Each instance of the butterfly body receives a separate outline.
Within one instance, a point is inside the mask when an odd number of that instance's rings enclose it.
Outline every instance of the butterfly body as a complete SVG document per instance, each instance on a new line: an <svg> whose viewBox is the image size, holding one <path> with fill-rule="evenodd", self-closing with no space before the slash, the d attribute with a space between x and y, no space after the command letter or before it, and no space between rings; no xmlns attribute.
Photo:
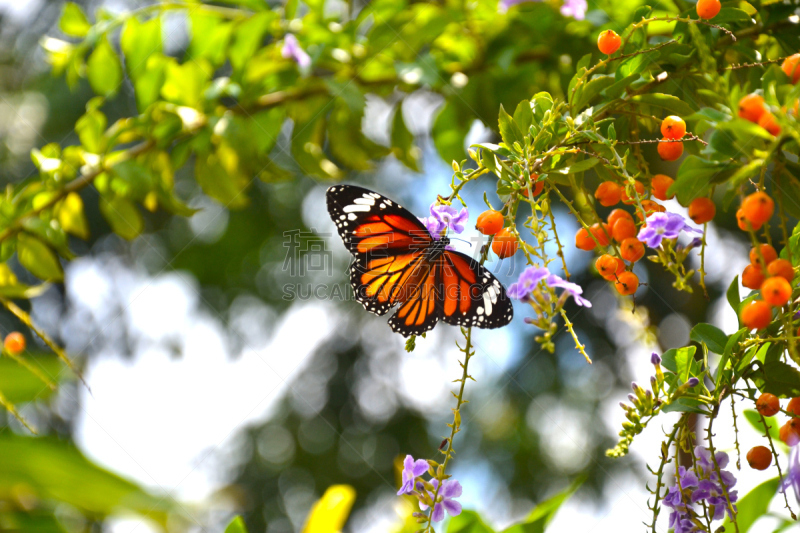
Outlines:
<svg viewBox="0 0 800 533"><path fill-rule="evenodd" d="M487 270L467 255L447 249L449 242L447 236L432 236L419 219L395 202L375 192L357 186L337 185L328 189L327 196L328 211L345 245L354 257L350 270L350 280L356 299L370 312L381 316L398 307L389 322L393 330L407 336L421 334L433 328L439 320L453 325L495 328L508 324L514 315L511 303L502 284Z"/></svg>

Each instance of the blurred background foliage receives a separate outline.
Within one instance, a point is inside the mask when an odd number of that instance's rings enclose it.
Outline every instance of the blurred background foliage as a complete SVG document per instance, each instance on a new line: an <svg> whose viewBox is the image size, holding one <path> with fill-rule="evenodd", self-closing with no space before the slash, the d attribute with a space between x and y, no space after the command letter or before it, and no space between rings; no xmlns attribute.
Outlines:
<svg viewBox="0 0 800 533"><path fill-rule="evenodd" d="M248 347L253 335L278 336L284 316L317 298L287 298L283 287L298 280L286 268L288 231L327 233L323 191L333 181L359 182L389 195L423 216L436 194L448 192L451 160L466 159L466 142L497 140L497 113L542 90L561 98L581 56L593 52L600 29L625 27L642 0L591 1L585 21L562 16L555 2L531 2L505 9L493 0L429 2L382 0L371 2L230 0L206 5L193 2L30 2L5 3L0 32L0 178L7 184L26 185L18 197L5 199L2 228L14 235L12 248L2 253L16 276L7 289L62 279L61 265L74 254L124 277L130 269L152 279L172 271L196 288L198 305L222 322L234 357ZM404 365L415 364L441 382L455 377L454 329L417 340L435 364L419 366L419 354L406 354L383 320L364 313L356 303L333 298L322 307L329 327L310 321L292 334L317 331L322 337L297 371L288 375L268 415L232 433L232 452L215 451L218 490L200 504L182 505L163 487L140 488L88 460L72 443L88 397L80 382L54 356L30 354L30 360L59 386L55 393L15 361L0 359L0 389L39 433L33 436L6 412L0 442L0 529L43 531L99 531L109 527L105 517L132 512L147 517L156 528L221 530L235 512L241 513L250 531L300 531L313 502L332 484L349 484L356 492L350 529L361 532L392 513L399 456L429 457L439 444L449 413L448 397L402 383L416 379ZM690 323L711 322L727 281L710 276L710 299L673 290L670 279L644 265L649 286L635 309L620 310L606 285L588 273L585 258L573 257L574 281L587 288L593 310L567 309L595 364L587 367L567 336L556 336L556 353L540 351L529 328L517 321L497 338L482 334L476 341L485 366L475 372L478 384L468 390L470 418L462 434L456 473L486 487L487 520L509 523L583 474L582 498L600 503L613 478L625 471L645 473L634 457L612 462L603 453L616 440L607 414L631 380L630 360L655 342L662 350L687 343ZM65 285L55 284L23 307L86 369L102 356L135 360L145 341L116 320L128 306L122 299L97 303L111 310L88 313L71 287L69 266ZM280 53L287 33L294 33L312 60L305 69ZM349 290L344 273L348 257L333 249L331 277L313 279ZM90 177L76 196L49 196L73 176ZM248 302L250 337L232 319L243 302ZM22 269L23 248L49 267L44 270ZM688 1L649 2L663 11L685 11ZM774 30L790 45L800 49L794 26ZM515 264L492 265L505 283L513 280ZM489 179L464 192L477 207ZM0 318L4 332L25 328L8 313ZM730 225L718 227L719 238L737 247ZM163 343L180 359L182 342L167 338ZM266 353L266 359L294 357L290 342L285 353ZM676 170L652 159L651 172ZM209 413L203 424L214 425L220 413ZM34 220L57 221L42 230Z"/></svg>

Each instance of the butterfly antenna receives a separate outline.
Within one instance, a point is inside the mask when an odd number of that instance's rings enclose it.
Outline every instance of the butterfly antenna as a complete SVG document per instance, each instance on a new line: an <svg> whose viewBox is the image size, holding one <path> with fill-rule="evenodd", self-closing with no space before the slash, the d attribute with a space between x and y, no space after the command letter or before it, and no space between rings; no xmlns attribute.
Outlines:
<svg viewBox="0 0 800 533"><path fill-rule="evenodd" d="M473 244L472 242L465 239L454 237L450 237L450 240L456 240L467 243L471 248Z"/></svg>

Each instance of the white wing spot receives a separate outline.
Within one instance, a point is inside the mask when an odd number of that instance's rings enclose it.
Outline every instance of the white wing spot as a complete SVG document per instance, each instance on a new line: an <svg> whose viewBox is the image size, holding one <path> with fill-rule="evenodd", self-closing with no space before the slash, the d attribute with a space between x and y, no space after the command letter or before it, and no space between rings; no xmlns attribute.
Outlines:
<svg viewBox="0 0 800 533"><path fill-rule="evenodd" d="M361 212L370 212L370 206L366 205L351 204L351 205L346 206L341 210L346 213Z"/></svg>
<svg viewBox="0 0 800 533"><path fill-rule="evenodd" d="M492 314L492 306L493 304L489 296L486 292L483 294L483 298L485 310L486 315L488 316Z"/></svg>
<svg viewBox="0 0 800 533"><path fill-rule="evenodd" d="M351 213L347 215L347 218L352 221L354 221L358 218L357 217L355 214Z"/></svg>

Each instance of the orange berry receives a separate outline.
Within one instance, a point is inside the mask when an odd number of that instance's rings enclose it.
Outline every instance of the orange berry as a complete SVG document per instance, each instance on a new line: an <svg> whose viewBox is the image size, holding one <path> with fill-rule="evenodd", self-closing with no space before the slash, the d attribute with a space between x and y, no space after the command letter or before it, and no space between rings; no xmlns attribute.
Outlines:
<svg viewBox="0 0 800 533"><path fill-rule="evenodd" d="M611 228L611 234L614 240L621 242L628 238L635 237L637 233L636 225L631 219L621 218L615 222Z"/></svg>
<svg viewBox="0 0 800 533"><path fill-rule="evenodd" d="M780 307L786 304L791 297L792 289L788 281L782 277L778 276L774 276L766 279L762 284L761 289L761 295L765 302L772 306Z"/></svg>
<svg viewBox="0 0 800 533"><path fill-rule="evenodd" d="M14 355L22 353L26 347L26 340L23 334L19 332L11 332L6 337L4 341L4 346L5 350Z"/></svg>
<svg viewBox="0 0 800 533"><path fill-rule="evenodd" d="M613 228L613 225L619 220L624 218L630 220L632 223L633 219L630 213L622 209L618 208L613 210L612 210L607 219L608 225Z"/></svg>
<svg viewBox="0 0 800 533"><path fill-rule="evenodd" d="M694 199L689 205L688 212L689 217L697 224L704 224L710 221L714 218L716 211L715 203L710 198L704 197Z"/></svg>
<svg viewBox="0 0 800 533"><path fill-rule="evenodd" d="M622 273L625 269L625 264L621 259L614 257L608 254L604 254L596 260L595 265L599 274L606 280L614 280L618 274Z"/></svg>
<svg viewBox="0 0 800 533"><path fill-rule="evenodd" d="M762 393L756 401L756 408L759 413L766 417L776 415L780 410L780 403L778 398L774 395L770 393Z"/></svg>
<svg viewBox="0 0 800 533"><path fill-rule="evenodd" d="M535 181L531 185L533 196L537 196L543 191L544 185L543 181ZM528 191L527 187L523 187L520 191L523 196L528 197ZM532 181L537 179L538 175L533 174L531 177Z"/></svg>
<svg viewBox="0 0 800 533"><path fill-rule="evenodd" d="M605 30L598 35L597 46L601 53L608 55L615 53L619 48L621 44L621 38L617 33L612 30Z"/></svg>
<svg viewBox="0 0 800 533"><path fill-rule="evenodd" d="M741 277L741 281L743 286L752 290L759 290L765 279L764 271L759 264L749 264L744 270Z"/></svg>
<svg viewBox="0 0 800 533"><path fill-rule="evenodd" d="M623 203L628 204L632 204L636 203L636 196L630 196L627 191L627 187L625 187L622 192L621 199ZM645 192L645 188L643 184L638 181L634 181L634 188L639 197L643 196Z"/></svg>
<svg viewBox="0 0 800 533"><path fill-rule="evenodd" d="M767 266L767 272L772 276L779 276L790 282L794 279L794 270L790 262L784 259L776 259Z"/></svg>
<svg viewBox="0 0 800 533"><path fill-rule="evenodd" d="M631 295L635 293L638 288L639 283L638 276L632 272L626 271L619 274L615 283L616 290L622 295Z"/></svg>
<svg viewBox="0 0 800 533"><path fill-rule="evenodd" d="M478 216L476 225L476 229L485 235L494 235L503 228L504 222L504 217L500 212L493 210L487 210Z"/></svg>
<svg viewBox="0 0 800 533"><path fill-rule="evenodd" d="M632 262L636 262L644 256L645 250L643 243L634 237L631 237L623 240L620 245L620 254L623 259Z"/></svg>
<svg viewBox="0 0 800 533"><path fill-rule="evenodd" d="M595 238L598 244L602 246L607 246L610 242L611 238L611 234L610 229L606 223L601 224L599 223L594 223L590 228L591 233Z"/></svg>
<svg viewBox="0 0 800 533"><path fill-rule="evenodd" d="M582 250L589 251L593 250L597 244L585 228L580 228L576 234L575 239L576 247Z"/></svg>
<svg viewBox="0 0 800 533"><path fill-rule="evenodd" d="M796 397L791 399L788 404L786 408L786 412L790 415L796 416L800 416L800 397Z"/></svg>
<svg viewBox="0 0 800 533"><path fill-rule="evenodd" d="M599 185L595 192L595 197L603 206L608 207L615 205L620 201L622 193L622 188L617 183L610 181L605 181Z"/></svg>
<svg viewBox="0 0 800 533"><path fill-rule="evenodd" d="M743 324L749 329L762 329L767 327L770 323L772 319L772 310L769 304L760 300L755 300L743 308L740 313L740 318Z"/></svg>
<svg viewBox="0 0 800 533"><path fill-rule="evenodd" d="M749 231L751 228L753 231L757 231L761 228L762 224L753 224L746 218L744 210L741 207L736 213L738 227L743 231Z"/></svg>
<svg viewBox="0 0 800 533"><path fill-rule="evenodd" d="M783 62L781 66L783 71L790 79L795 85L800 79L800 53L796 53L786 58Z"/></svg>
<svg viewBox="0 0 800 533"><path fill-rule="evenodd" d="M719 12L721 8L721 4L719 0L698 0L696 5L696 9L697 13L700 18L708 20L714 18Z"/></svg>
<svg viewBox="0 0 800 533"><path fill-rule="evenodd" d="M663 174L658 174L653 176L651 183L651 188L653 196L659 200L664 201L674 198L674 194L668 196L667 191L674 182L672 178Z"/></svg>
<svg viewBox="0 0 800 533"><path fill-rule="evenodd" d="M657 150L661 158L666 161L674 161L680 158L684 149L682 141L670 141L666 142L659 142Z"/></svg>
<svg viewBox="0 0 800 533"><path fill-rule="evenodd" d="M772 459L772 453L766 446L755 446L748 451L746 458L751 468L758 470L765 470L770 466Z"/></svg>
<svg viewBox="0 0 800 533"><path fill-rule="evenodd" d="M516 252L518 248L518 243L516 237L507 230L508 229L503 228L495 235L492 244L492 249L497 256L502 259L513 256Z"/></svg>
<svg viewBox="0 0 800 533"><path fill-rule="evenodd" d="M760 250L760 255L763 259L765 264L768 265L779 257L774 247L766 243L759 244L758 250L755 248L751 248L749 255L750 262L755 265L759 263L759 252Z"/></svg>
<svg viewBox="0 0 800 533"><path fill-rule="evenodd" d="M774 211L774 201L765 193L760 191L749 195L742 201L741 208L745 217L753 226L758 225L759 227L772 218Z"/></svg>
<svg viewBox="0 0 800 533"><path fill-rule="evenodd" d="M666 139L671 139L675 140L683 138L686 132L686 125L684 120L677 116L667 116L662 122L661 127L662 136Z"/></svg>
<svg viewBox="0 0 800 533"><path fill-rule="evenodd" d="M782 441L790 447L796 445L800 440L800 425L797 424L800 419L792 419L785 423L780 429L779 436Z"/></svg>
<svg viewBox="0 0 800 533"><path fill-rule="evenodd" d="M739 117L754 123L758 123L762 115L766 112L766 108L764 100L760 95L754 93L745 96L739 100L739 109L738 113Z"/></svg>
<svg viewBox="0 0 800 533"><path fill-rule="evenodd" d="M781 132L781 128L776 120L774 115L769 112L763 113L758 122L758 125L767 131L774 136L778 136Z"/></svg>

